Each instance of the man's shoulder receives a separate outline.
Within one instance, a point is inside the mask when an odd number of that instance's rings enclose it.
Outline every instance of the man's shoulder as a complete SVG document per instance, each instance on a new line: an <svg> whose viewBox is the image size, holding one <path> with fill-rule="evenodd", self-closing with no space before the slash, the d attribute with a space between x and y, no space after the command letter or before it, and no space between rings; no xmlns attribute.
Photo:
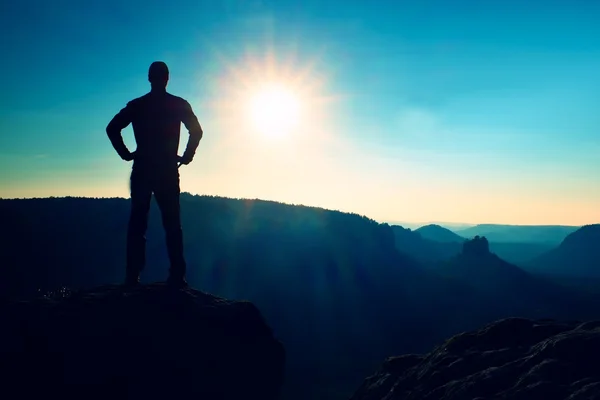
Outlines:
<svg viewBox="0 0 600 400"><path fill-rule="evenodd" d="M149 94L145 94L145 95L140 96L131 100L127 103L127 106L135 106L143 103L147 101L149 97Z"/></svg>
<svg viewBox="0 0 600 400"><path fill-rule="evenodd" d="M189 106L189 102L183 98L172 94L171 93L167 93L167 95L169 98L169 100L176 104L180 106Z"/></svg>

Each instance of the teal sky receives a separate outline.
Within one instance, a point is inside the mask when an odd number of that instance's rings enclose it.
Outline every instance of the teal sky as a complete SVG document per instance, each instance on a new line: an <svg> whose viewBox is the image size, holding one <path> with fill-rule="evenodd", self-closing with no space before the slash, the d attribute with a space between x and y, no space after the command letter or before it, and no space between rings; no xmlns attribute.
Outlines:
<svg viewBox="0 0 600 400"><path fill-rule="evenodd" d="M105 134L106 123L130 100L149 90L146 74L150 62L163 59L171 69L169 91L190 101L206 133L193 164L182 168L182 190L194 193L268 199L355 212L386 221L439 221L480 223L553 224L600 223L600 1L287 1L65 1L3 1L0 12L3 88L0 95L0 197L91 196L126 196L129 165L118 158ZM265 135L245 117L246 103L261 86L275 82L297 97L300 122L283 133ZM124 130L125 143L135 149L131 128ZM187 136L182 126L182 149Z"/></svg>

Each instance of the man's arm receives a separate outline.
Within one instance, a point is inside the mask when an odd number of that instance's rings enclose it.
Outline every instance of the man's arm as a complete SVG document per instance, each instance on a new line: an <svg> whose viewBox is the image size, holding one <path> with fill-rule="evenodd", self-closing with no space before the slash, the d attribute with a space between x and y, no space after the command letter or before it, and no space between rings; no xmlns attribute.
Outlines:
<svg viewBox="0 0 600 400"><path fill-rule="evenodd" d="M185 151L181 159L181 164L189 164L193 160L196 150L203 135L203 131L196 116L193 111L190 104L186 101L183 102L183 110L182 121L189 133L189 137Z"/></svg>
<svg viewBox="0 0 600 400"><path fill-rule="evenodd" d="M106 132L114 148L121 158L126 161L130 161L133 159L133 155L127 148L123 140L121 131L131 123L131 103L128 103L126 107L120 110L109 123L106 129Z"/></svg>

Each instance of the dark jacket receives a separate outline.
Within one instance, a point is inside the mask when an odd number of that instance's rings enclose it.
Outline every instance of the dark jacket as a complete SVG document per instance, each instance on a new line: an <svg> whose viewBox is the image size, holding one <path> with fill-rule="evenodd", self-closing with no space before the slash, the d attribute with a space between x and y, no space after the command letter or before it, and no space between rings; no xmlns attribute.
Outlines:
<svg viewBox="0 0 600 400"><path fill-rule="evenodd" d="M183 122L189 133L189 139L181 161L186 164L192 160L203 134L200 124L189 103L184 99L165 92L150 92L145 95L131 101L111 120L106 129L107 134L118 154L125 160L134 160L134 169L140 169L160 167L167 167L177 165L181 123ZM123 141L121 130L127 127L131 122L137 146L134 155L128 150Z"/></svg>

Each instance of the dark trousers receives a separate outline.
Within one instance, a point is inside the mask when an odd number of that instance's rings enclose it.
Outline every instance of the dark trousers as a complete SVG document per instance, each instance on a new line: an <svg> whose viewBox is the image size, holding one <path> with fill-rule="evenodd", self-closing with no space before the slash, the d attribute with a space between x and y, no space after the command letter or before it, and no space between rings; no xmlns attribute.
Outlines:
<svg viewBox="0 0 600 400"><path fill-rule="evenodd" d="M167 249L170 262L170 275L176 278L185 277L186 265L183 252L183 240L181 224L179 195L180 197L179 174L177 168L159 171L139 168L134 167L130 178L131 210L127 238L127 274L133 276L138 274L145 268L146 250L146 233L151 200L153 193L161 213L163 226L165 231Z"/></svg>

